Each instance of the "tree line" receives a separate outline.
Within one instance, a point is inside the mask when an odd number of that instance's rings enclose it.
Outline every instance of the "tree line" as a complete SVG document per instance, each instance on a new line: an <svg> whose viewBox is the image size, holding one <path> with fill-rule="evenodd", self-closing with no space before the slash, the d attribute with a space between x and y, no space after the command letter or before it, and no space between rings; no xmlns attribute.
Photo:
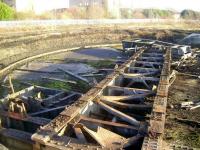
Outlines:
<svg viewBox="0 0 200 150"><path fill-rule="evenodd" d="M51 11L38 15L36 15L33 11L23 12L17 12L6 4L2 2L0 2L0 20L14 20L35 19L102 19L104 18L113 19L117 18L112 13L108 12L105 8L97 6L80 7L76 7L67 9L63 9ZM173 19L176 17L175 16L182 19L193 20L199 20L200 18L200 12L195 11L191 10L183 10L180 14L175 11L170 10L152 9L129 9L125 8L119 10L120 16L120 18L125 19Z"/></svg>

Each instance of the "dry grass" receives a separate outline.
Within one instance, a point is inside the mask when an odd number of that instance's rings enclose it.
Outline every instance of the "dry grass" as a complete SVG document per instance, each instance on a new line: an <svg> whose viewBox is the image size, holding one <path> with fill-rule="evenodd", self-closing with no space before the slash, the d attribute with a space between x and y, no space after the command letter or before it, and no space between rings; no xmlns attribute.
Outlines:
<svg viewBox="0 0 200 150"><path fill-rule="evenodd" d="M102 24L96 25L79 25L61 26L53 26L55 25L47 26L24 26L12 28L10 27L6 28L0 28L0 32L4 34L6 33L15 32L33 32L37 31L37 32L41 31L62 30L81 29L84 29L89 27L92 28L98 28L100 29L110 27L118 29L131 29L136 28L157 29L170 29L189 30L200 30L200 21L184 21L184 20L177 22L168 20L170 21L166 22L161 22L149 23L151 22L145 23L139 23L121 24L123 25L119 24L109 25L111 24L103 25Z"/></svg>

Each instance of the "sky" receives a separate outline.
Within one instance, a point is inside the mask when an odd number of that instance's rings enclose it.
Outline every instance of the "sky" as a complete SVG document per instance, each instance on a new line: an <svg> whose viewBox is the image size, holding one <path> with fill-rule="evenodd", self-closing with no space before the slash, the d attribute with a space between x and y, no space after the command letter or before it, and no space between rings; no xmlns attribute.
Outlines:
<svg viewBox="0 0 200 150"><path fill-rule="evenodd" d="M184 9L190 9L198 11L200 11L200 0L121 0L121 7L124 8L150 8L167 9L171 9L179 11L179 12L183 10ZM65 0L15 0L19 3L17 3L17 7L19 11L22 11L27 9L30 10L33 8L34 8L35 12L39 14L40 13L57 8L68 8L69 6L69 1ZM31 3L32 5L29 4Z"/></svg>
<svg viewBox="0 0 200 150"><path fill-rule="evenodd" d="M179 11L180 11L184 9L190 9L198 11L200 11L200 0L122 0L122 3L121 3L123 7L129 7L131 6L133 8L151 8L168 9L173 9Z"/></svg>

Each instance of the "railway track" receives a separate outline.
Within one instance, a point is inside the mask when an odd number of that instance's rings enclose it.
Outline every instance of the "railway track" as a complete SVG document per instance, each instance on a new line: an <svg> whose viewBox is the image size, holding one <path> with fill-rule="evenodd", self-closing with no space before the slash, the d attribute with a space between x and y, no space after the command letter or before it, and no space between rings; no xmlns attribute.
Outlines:
<svg viewBox="0 0 200 150"><path fill-rule="evenodd" d="M77 96L71 105L65 105L60 113L53 119L44 119L44 111L26 116L18 116L14 114L3 114L10 118L20 120L25 127L26 122L33 123L37 130L28 133L19 129L8 129L4 128L0 133L1 137L8 137L22 142L27 144L34 149L117 149L131 149L154 150L158 150L162 149L162 138L164 130L168 91L170 79L171 51L169 45L159 44L155 44L142 43L142 47L134 50L134 54L125 62L121 65L111 74L85 94L82 96ZM52 103L54 99L50 99L47 101ZM78 93L71 93L72 95ZM68 100L68 94L66 100Z"/></svg>

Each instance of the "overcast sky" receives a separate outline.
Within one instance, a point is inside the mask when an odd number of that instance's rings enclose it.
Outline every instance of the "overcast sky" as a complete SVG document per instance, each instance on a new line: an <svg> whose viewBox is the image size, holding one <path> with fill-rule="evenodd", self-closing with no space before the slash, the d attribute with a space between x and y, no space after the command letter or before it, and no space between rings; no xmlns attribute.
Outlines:
<svg viewBox="0 0 200 150"><path fill-rule="evenodd" d="M122 6L127 7L133 6L131 7L134 8L152 8L169 9L174 9L180 11L184 9L192 9L198 11L200 11L200 0L122 0Z"/></svg>

